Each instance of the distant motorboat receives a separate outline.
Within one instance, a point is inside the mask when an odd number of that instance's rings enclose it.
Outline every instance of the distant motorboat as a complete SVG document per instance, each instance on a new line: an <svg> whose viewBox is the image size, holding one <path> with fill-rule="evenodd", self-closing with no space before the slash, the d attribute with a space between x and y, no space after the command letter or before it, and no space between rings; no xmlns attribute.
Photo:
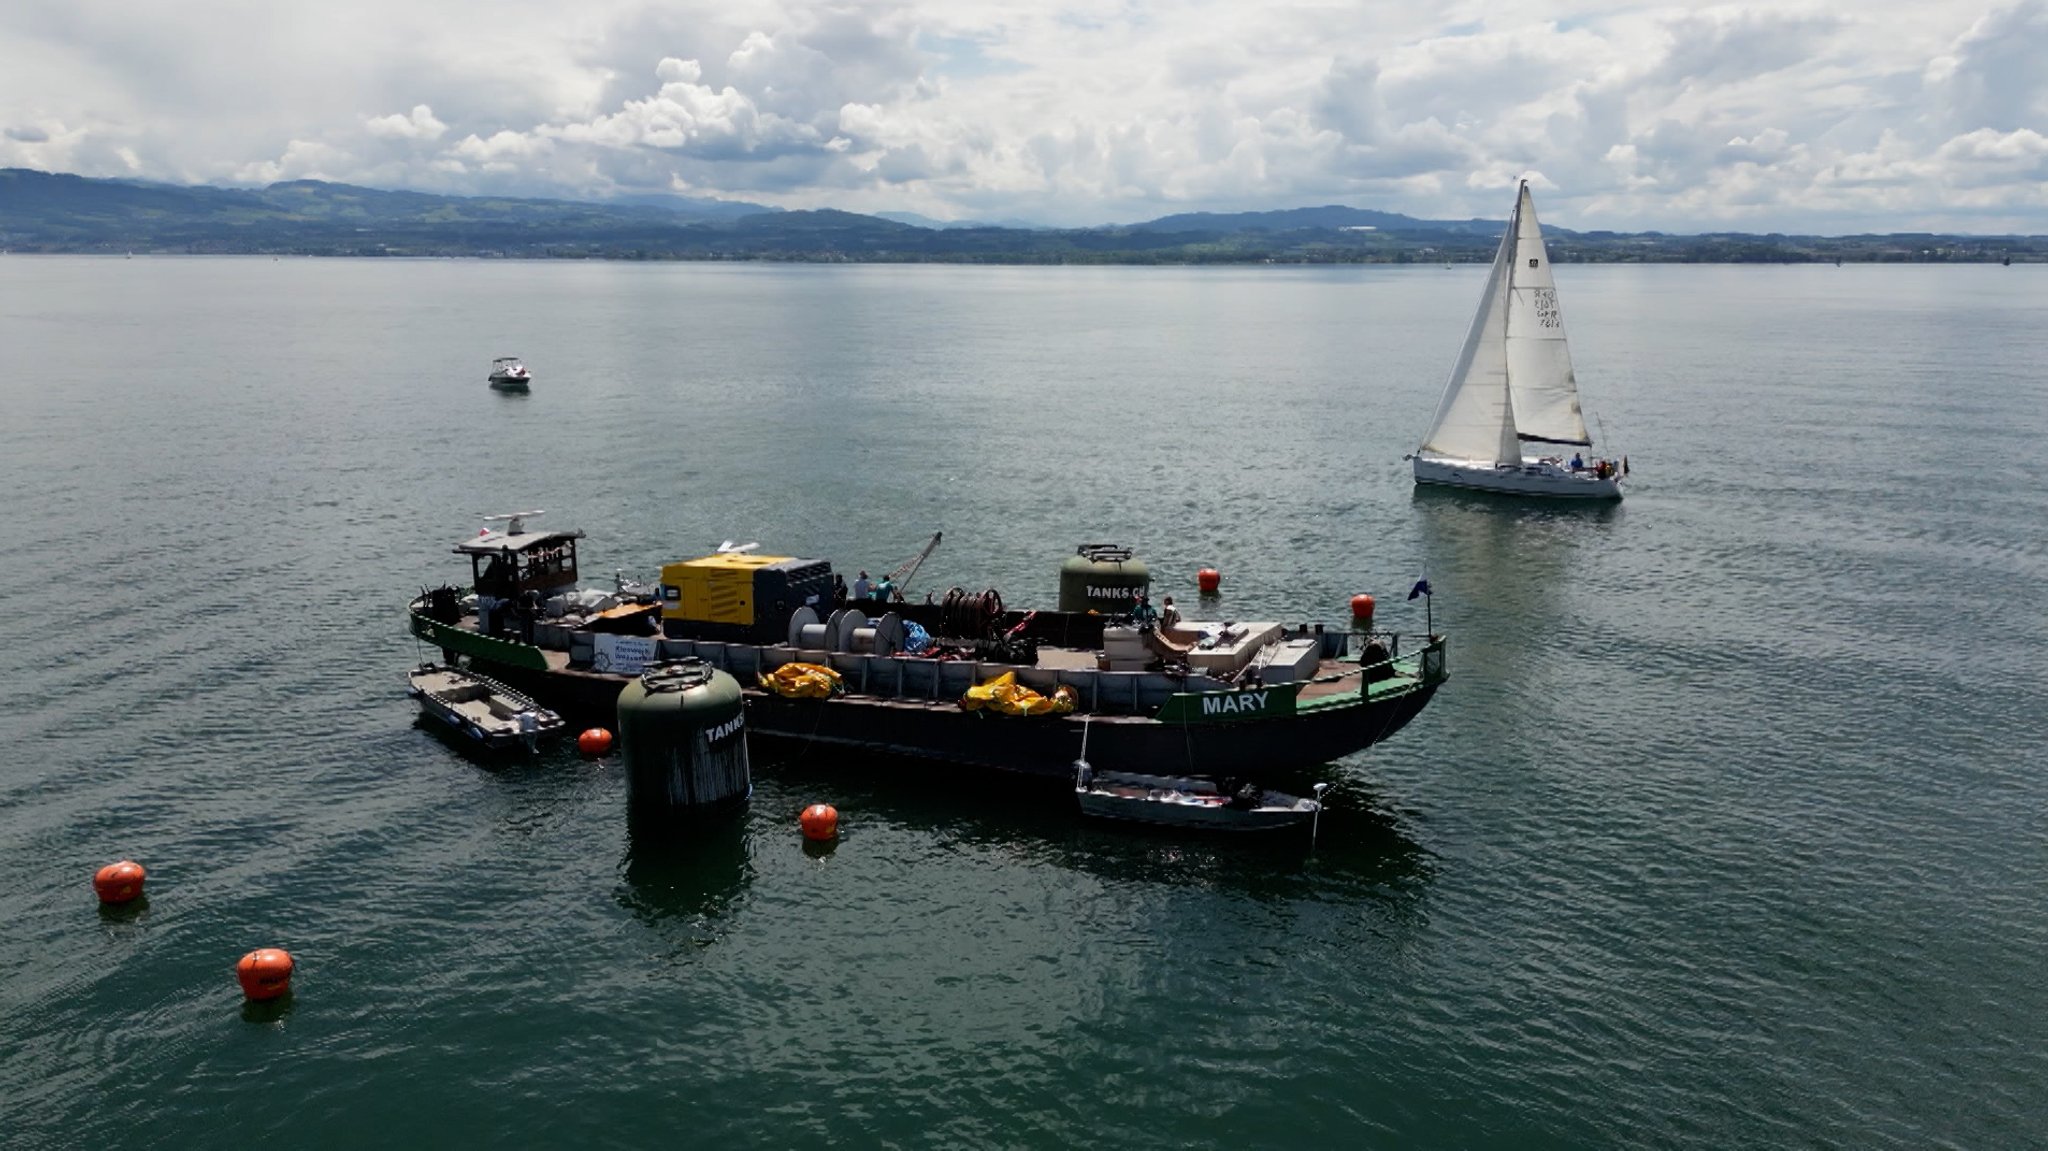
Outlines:
<svg viewBox="0 0 2048 1151"><path fill-rule="evenodd" d="M1585 458L1576 449L1590 446L1550 265L1528 187L1523 182L1462 350L1448 381L1429 432L1411 458L1416 483L1481 489L1512 494L1588 499L1621 499L1627 460ZM1557 445L1553 454L1525 455L1525 445ZM1569 461L1561 453L1574 448Z"/></svg>
<svg viewBox="0 0 2048 1151"><path fill-rule="evenodd" d="M530 372L518 357L499 357L493 361L488 380L490 387L498 390L523 392L528 391L531 380Z"/></svg>

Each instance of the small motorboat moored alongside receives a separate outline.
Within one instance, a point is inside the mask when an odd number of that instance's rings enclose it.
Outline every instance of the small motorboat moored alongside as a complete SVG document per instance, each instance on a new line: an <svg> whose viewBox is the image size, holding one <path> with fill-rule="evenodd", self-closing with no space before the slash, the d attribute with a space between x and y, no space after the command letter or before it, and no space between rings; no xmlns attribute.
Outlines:
<svg viewBox="0 0 2048 1151"><path fill-rule="evenodd" d="M1213 781L1192 777L1160 776L1121 772L1094 772L1084 764L1077 770L1075 791L1082 813L1094 816L1178 827L1224 831L1266 831L1297 827L1315 821L1321 810L1320 796L1328 785L1316 784L1317 799L1301 798L1248 783L1229 789Z"/></svg>
<svg viewBox="0 0 2048 1151"><path fill-rule="evenodd" d="M499 357L493 361L488 378L489 386L496 390L525 392L529 390L531 379L530 372L518 357Z"/></svg>
<svg viewBox="0 0 2048 1151"><path fill-rule="evenodd" d="M491 750L524 747L528 752L536 750L539 738L564 729L563 718L530 698L492 679L455 667L430 662L419 665L409 675L408 694L420 702L423 712Z"/></svg>

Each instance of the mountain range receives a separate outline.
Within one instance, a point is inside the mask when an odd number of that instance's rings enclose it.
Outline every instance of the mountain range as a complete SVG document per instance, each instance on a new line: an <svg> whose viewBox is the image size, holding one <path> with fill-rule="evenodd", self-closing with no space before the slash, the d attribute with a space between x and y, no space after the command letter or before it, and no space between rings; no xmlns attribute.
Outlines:
<svg viewBox="0 0 2048 1151"><path fill-rule="evenodd" d="M340 255L1026 263L1467 262L1491 260L1503 224L1498 220L1433 220L1339 205L1258 212L1177 214L1132 224L1076 229L945 222L905 213L866 215L828 209L795 211L720 199L645 196L599 202L441 195L302 180L245 189L177 185L0 168L0 250L22 252ZM1577 232L1545 225L1553 258L1562 261L2048 261L2048 237L1902 234L1835 237L1770 235Z"/></svg>

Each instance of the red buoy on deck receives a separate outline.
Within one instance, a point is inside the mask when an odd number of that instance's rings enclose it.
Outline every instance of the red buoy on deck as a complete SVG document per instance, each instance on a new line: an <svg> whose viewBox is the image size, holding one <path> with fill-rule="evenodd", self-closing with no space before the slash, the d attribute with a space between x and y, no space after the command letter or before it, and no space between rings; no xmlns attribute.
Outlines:
<svg viewBox="0 0 2048 1151"><path fill-rule="evenodd" d="M1353 619L1358 625L1369 627L1373 619L1375 607L1375 598L1368 594L1359 594L1352 597L1350 602Z"/></svg>
<svg viewBox="0 0 2048 1151"><path fill-rule="evenodd" d="M1197 574L1198 590L1204 594L1216 594L1220 586L1220 572L1213 568L1201 568Z"/></svg>
<svg viewBox="0 0 2048 1151"><path fill-rule="evenodd" d="M93 880L93 887L100 901L105 904L123 904L133 900L142 894L146 873L142 866L131 860L123 860L98 869Z"/></svg>
<svg viewBox="0 0 2048 1151"><path fill-rule="evenodd" d="M805 838L821 841L831 840L836 837L837 820L838 816L835 807L827 804L812 804L805 808L800 815L800 825Z"/></svg>
<svg viewBox="0 0 2048 1151"><path fill-rule="evenodd" d="M279 998L289 992L294 963L289 953L281 949L265 948L247 953L237 964L237 977L245 997L250 1000L265 1001Z"/></svg>
<svg viewBox="0 0 2048 1151"><path fill-rule="evenodd" d="M585 756L600 756L609 751L613 743L613 736L610 731L601 727L596 727L583 731L578 737L578 748Z"/></svg>

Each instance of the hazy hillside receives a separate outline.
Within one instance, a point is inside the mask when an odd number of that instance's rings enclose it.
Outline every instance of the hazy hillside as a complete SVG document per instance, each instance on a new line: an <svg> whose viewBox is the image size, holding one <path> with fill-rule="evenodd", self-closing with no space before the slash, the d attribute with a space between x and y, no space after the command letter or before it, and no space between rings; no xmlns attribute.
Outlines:
<svg viewBox="0 0 2048 1151"><path fill-rule="evenodd" d="M1502 221L1424 221L1403 215L1335 205L1328 206L1230 214L1196 213L1176 214L1129 226L1132 230L1210 233L1253 230L1279 232L1320 229L1458 234L1469 233L1499 237Z"/></svg>
<svg viewBox="0 0 2048 1151"><path fill-rule="evenodd" d="M257 189L187 187L0 168L0 249L21 252L158 252L209 254L257 254L1016 263L1349 263L1470 262L1490 260L1503 224L1486 220L1432 220L1338 205L1231 214L1186 213L1128 225L1066 230L981 225L927 226L923 218L892 219L833 210L784 211L738 202L656 196L609 202L446 196L299 180ZM1908 235L1841 237L1579 233L1548 227L1552 257L1561 261L1967 261L2048 259L2048 238Z"/></svg>

